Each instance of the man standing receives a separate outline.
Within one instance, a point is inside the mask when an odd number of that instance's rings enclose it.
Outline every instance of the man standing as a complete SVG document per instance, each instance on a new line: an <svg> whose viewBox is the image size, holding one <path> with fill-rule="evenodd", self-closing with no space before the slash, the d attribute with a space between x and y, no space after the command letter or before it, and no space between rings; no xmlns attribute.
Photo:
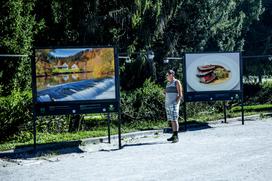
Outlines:
<svg viewBox="0 0 272 181"><path fill-rule="evenodd" d="M179 141L178 137L179 123L178 125L179 112L179 108L181 100L182 98L183 100L182 87L180 81L175 78L175 73L173 70L169 70L166 75L167 77L167 83L165 91L165 106L167 118L167 120L171 122L171 123L173 134L170 138L167 139L167 141L172 141L172 143L175 143Z"/></svg>

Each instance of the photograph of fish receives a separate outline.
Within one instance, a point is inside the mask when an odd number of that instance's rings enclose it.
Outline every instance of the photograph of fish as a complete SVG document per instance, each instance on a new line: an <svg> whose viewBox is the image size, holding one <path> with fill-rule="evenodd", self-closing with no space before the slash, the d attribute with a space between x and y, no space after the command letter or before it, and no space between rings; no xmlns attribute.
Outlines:
<svg viewBox="0 0 272 181"><path fill-rule="evenodd" d="M228 80L230 79L230 77L231 71L226 69L226 68L220 65L216 65L210 64L209 65L197 66L197 68L198 72L196 76L199 78L199 82L205 84L218 84L223 83Z"/></svg>
<svg viewBox="0 0 272 181"><path fill-rule="evenodd" d="M115 76L114 53L114 48L64 48L62 49L36 49L35 52L36 79L37 97L37 102L52 102L63 101L88 100L115 99Z"/></svg>

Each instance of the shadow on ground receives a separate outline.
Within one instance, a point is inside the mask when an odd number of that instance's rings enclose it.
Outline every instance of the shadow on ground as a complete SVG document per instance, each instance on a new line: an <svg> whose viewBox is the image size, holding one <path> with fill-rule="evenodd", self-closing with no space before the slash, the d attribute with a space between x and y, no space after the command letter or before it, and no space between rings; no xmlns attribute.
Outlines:
<svg viewBox="0 0 272 181"><path fill-rule="evenodd" d="M136 143L126 144L122 145L121 149L125 148L126 147L130 147L145 146L155 145L162 144L171 144L171 142L161 141L159 142L154 142L140 143ZM116 149L104 149L98 150L104 152L116 151L120 151L120 149L118 148L114 148Z"/></svg>
<svg viewBox="0 0 272 181"><path fill-rule="evenodd" d="M125 147L129 147L142 146L153 145L164 144L168 144L171 142L168 142L164 141L166 142L160 141L162 142L154 142L142 143L128 144L123 145L123 149Z"/></svg>
<svg viewBox="0 0 272 181"><path fill-rule="evenodd" d="M71 142L64 142L45 144L37 144L36 150L35 150L33 145L29 145L19 146L16 147L13 152L6 152L0 153L0 158L17 159L26 159L39 157L47 155L57 155L64 154L77 153L81 153L85 152L83 151L79 148L79 146L81 143L81 141L75 141Z"/></svg>
<svg viewBox="0 0 272 181"><path fill-rule="evenodd" d="M182 132L186 130L187 131L195 131L199 130L213 128L207 123L201 122L195 121L197 120L193 120L191 121L190 121L185 124L184 122L180 123L180 126L179 131ZM166 133L172 133L172 129L170 128L164 128L163 132Z"/></svg>
<svg viewBox="0 0 272 181"><path fill-rule="evenodd" d="M85 152L79 148L80 144L81 146L82 141L69 141L67 142L62 142L46 144L37 144L36 150L34 150L34 146L32 145L17 146L14 150L13 152L4 152L0 153L0 158L17 159L26 159L44 156L47 155L57 155L64 154L77 153L81 153ZM187 122L186 127L186 131L195 131L204 129L213 128L207 123L199 122L194 120L192 121ZM121 148L139 146L144 146L160 144L168 144L171 142L156 142L138 143L124 144ZM183 122L184 123L180 123L180 127L179 131L183 132L184 130L185 132L185 123ZM166 133L172 133L172 129L170 128L164 128L163 132ZM98 151L117 151L120 149L112 149L106 150L103 149Z"/></svg>

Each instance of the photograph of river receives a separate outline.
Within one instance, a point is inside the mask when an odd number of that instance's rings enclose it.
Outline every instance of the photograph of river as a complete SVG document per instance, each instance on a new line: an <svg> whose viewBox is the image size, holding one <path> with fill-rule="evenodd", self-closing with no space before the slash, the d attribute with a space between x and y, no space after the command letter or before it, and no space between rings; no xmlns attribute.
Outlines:
<svg viewBox="0 0 272 181"><path fill-rule="evenodd" d="M37 102L67 101L92 100L115 99L116 97L115 89L114 48L65 48L61 49L36 49L35 52L36 79L37 97Z"/></svg>

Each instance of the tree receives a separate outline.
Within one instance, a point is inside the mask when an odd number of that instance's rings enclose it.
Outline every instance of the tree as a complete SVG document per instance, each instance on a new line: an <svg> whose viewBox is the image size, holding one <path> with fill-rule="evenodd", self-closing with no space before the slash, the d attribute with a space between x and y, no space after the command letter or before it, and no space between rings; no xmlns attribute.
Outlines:
<svg viewBox="0 0 272 181"><path fill-rule="evenodd" d="M36 22L35 17L33 14L33 9L35 4L35 0L30 1L18 0L8 0L0 6L1 11L0 12L2 18L0 20L0 26L2 27L0 31L0 43L2 52L6 53L15 54L31 55L32 44L34 35L43 27L43 21ZM9 94L14 86L20 89L30 88L31 82L31 73L30 58L26 57L18 60L14 59L10 60L6 60L1 66L1 74L0 79L2 87L2 94Z"/></svg>
<svg viewBox="0 0 272 181"><path fill-rule="evenodd" d="M212 0L202 1L193 0L189 1L183 1L176 14L171 20L164 32L163 37L158 43L157 47L164 47L164 49L157 60L159 64L158 70L159 70L161 81L164 79L165 70L162 61L164 56L181 56L182 53L187 52L202 52L209 51L207 52L216 51L242 51L244 44L244 34L252 22L258 19L258 18L262 12L262 7L261 0L255 1L244 0L236 1L232 0L230 1Z"/></svg>
<svg viewBox="0 0 272 181"><path fill-rule="evenodd" d="M261 55L271 55L272 53L272 26L271 22L272 10L272 2L269 0L264 0L263 2L264 10L263 14L260 16L259 21L253 21L246 34L246 38L244 50L244 55L250 56L259 55L259 57L245 59L245 75L247 76L251 75L252 76L258 76L259 81L261 84L262 77L263 75L267 75L271 76L272 74L272 65L271 60L267 59L269 58Z"/></svg>
<svg viewBox="0 0 272 181"><path fill-rule="evenodd" d="M164 79L165 69L163 62L164 57L169 56L179 56L185 52L222 51L242 51L244 44L244 34L249 29L249 25L259 17L262 12L262 7L261 0L232 0L228 1L214 0L201 1L193 0L134 0L130 1L112 0L95 0L93 1L83 0L79 2L75 0L62 1L54 0L37 1L34 11L35 12L36 22L45 22L42 31L34 37L34 45L44 46L49 45L116 45L120 53L124 53L129 55L134 62L126 66L124 61L120 61L122 82L121 83L122 87L128 90L133 89L142 85L145 79L151 77L152 73L148 71L148 63L146 55L147 50L152 49L155 53L154 61L156 66L158 81L162 83ZM181 71L181 67L179 63L178 70ZM26 29L31 31L31 26Z"/></svg>

